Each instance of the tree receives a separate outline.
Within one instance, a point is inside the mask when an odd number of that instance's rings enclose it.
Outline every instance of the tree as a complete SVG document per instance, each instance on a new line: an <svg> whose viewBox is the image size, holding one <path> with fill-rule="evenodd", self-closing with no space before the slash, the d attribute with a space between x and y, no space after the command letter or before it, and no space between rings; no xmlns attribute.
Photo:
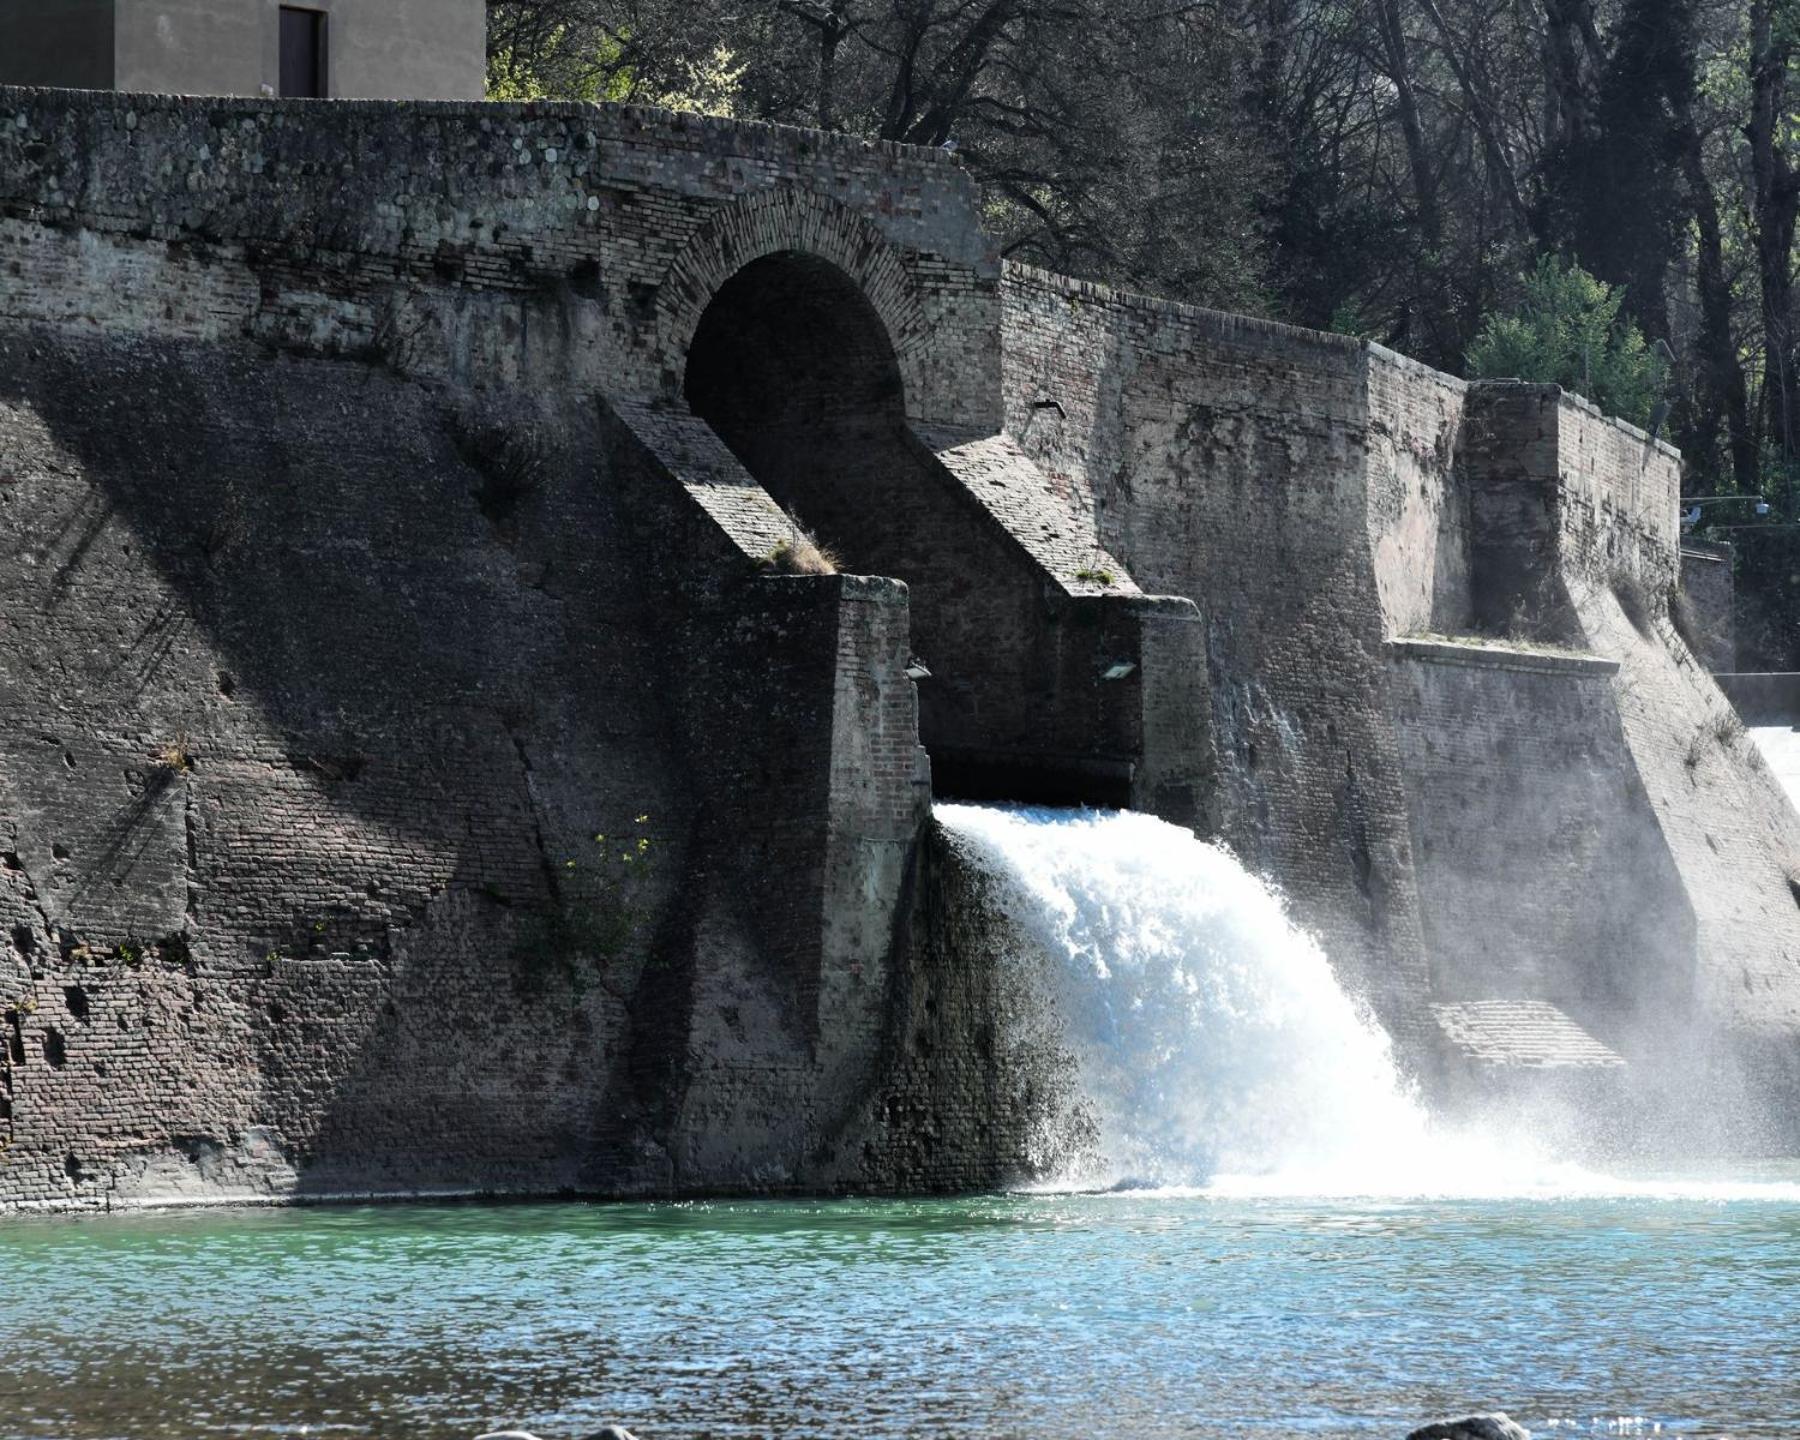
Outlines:
<svg viewBox="0 0 1800 1440"><path fill-rule="evenodd" d="M1791 154L1793 121L1787 96L1794 59L1797 20L1791 0L1751 0L1747 67L1750 86L1749 114L1744 127L1748 142L1751 178L1751 209L1761 303L1764 405L1773 445L1786 463L1800 457L1800 385L1796 385L1793 331L1793 250L1797 217L1800 213L1800 177Z"/></svg>
<svg viewBox="0 0 1800 1440"><path fill-rule="evenodd" d="M983 188L986 214L1006 254L1088 276L1239 308L1261 309L1255 178L1264 171L1260 150L1237 92L1244 46L1214 7L1178 0L712 0L490 0L490 91L497 96L619 99L723 110L738 116L841 130L875 139L955 149Z"/></svg>
<svg viewBox="0 0 1800 1440"><path fill-rule="evenodd" d="M1468 354L1468 374L1482 378L1510 378L1558 385L1582 394L1604 410L1642 425L1650 424L1667 379L1665 363L1646 344L1642 332L1621 312L1625 296L1576 266L1547 256L1523 282L1523 299L1514 311L1489 317Z"/></svg>

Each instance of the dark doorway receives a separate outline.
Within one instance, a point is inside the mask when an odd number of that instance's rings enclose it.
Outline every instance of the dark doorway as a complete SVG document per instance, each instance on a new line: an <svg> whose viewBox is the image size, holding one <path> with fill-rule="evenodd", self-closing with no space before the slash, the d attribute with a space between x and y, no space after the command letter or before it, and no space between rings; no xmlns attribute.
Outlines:
<svg viewBox="0 0 1800 1440"><path fill-rule="evenodd" d="M919 524L894 514L923 484L909 449L899 365L880 314L849 275L819 256L790 251L769 255L742 268L719 288L701 319L686 360L685 391L690 408L715 430L771 495L839 557L847 571L911 579L917 567L909 542L916 542Z"/></svg>
<svg viewBox="0 0 1800 1440"><path fill-rule="evenodd" d="M722 286L703 315L690 350L684 386L690 407L729 440L750 430L799 432L843 421L895 425L902 418L902 384L895 355L880 316L852 279L828 261L799 252L782 252L750 263Z"/></svg>
<svg viewBox="0 0 1800 1440"><path fill-rule="evenodd" d="M315 10L284 6L280 8L280 95L285 98L321 98L326 95L325 74L325 14Z"/></svg>

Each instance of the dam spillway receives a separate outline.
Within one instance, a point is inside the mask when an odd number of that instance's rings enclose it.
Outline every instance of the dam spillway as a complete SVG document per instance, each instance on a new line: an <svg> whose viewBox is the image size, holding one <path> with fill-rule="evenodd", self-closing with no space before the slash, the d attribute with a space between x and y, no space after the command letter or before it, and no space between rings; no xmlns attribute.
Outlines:
<svg viewBox="0 0 1800 1440"><path fill-rule="evenodd" d="M1419 1084L1459 1104L1534 1102L1613 1055L1652 1092L1712 1096L1727 1148L1785 1145L1800 1024L1800 818L1747 750L1721 694L1671 625L1679 457L1555 387L1456 381L1373 345L1112 291L999 261L966 176L947 155L607 105L334 104L0 91L0 509L13 549L2 585L0 1205L104 1208L196 1200L585 1192L609 1195L971 1189L1030 1175L1055 1077L996 1043L1010 998L990 960L1008 923L929 820L936 792L1109 802L1215 839L1272 884ZM801 521L871 574L784 575L774 557ZM836 358L809 371L776 349L789 339Z"/></svg>
<svg viewBox="0 0 1800 1440"><path fill-rule="evenodd" d="M1039 1011L1023 1022L1033 1043L1065 1050L1079 1079L1070 1089L1081 1113L1065 1122L1082 1137L1043 1180L1083 1187L1252 1187L1314 1194L1367 1193L1420 1184L1432 1140L1423 1102L1404 1081L1387 1037L1369 1013L1342 990L1317 942L1294 926L1279 898L1224 851L1180 827L1138 814L939 805L935 816L957 845L995 877L991 902L1013 920L1021 937L1013 985Z"/></svg>

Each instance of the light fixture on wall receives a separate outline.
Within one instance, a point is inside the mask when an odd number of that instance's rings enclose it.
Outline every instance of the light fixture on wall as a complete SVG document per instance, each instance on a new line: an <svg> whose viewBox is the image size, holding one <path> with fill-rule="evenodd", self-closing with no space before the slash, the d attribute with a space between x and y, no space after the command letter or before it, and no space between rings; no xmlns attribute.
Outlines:
<svg viewBox="0 0 1800 1440"><path fill-rule="evenodd" d="M1059 419L1066 419L1066 413L1060 403L1052 398L1040 398L1033 401L1019 436L1021 441L1027 437L1039 414L1045 411L1054 411Z"/></svg>
<svg viewBox="0 0 1800 1440"><path fill-rule="evenodd" d="M904 673L910 680L917 682L931 677L931 673L921 660L914 658L909 660Z"/></svg>
<svg viewBox="0 0 1800 1440"><path fill-rule="evenodd" d="M1772 508L1770 503L1764 496L1747 494L1733 494L1690 497L1689 507L1681 514L1681 524L1690 528L1699 525L1704 513L1703 507L1719 504L1754 502L1753 513L1759 517L1769 516Z"/></svg>
<svg viewBox="0 0 1800 1440"><path fill-rule="evenodd" d="M1104 671L1101 677L1103 681L1119 681L1129 676L1137 668L1135 662L1127 661L1117 661Z"/></svg>

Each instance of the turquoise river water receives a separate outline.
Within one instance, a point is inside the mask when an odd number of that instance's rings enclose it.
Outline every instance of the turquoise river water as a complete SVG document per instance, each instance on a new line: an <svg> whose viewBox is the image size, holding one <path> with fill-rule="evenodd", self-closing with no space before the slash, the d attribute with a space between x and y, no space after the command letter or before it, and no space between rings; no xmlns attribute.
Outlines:
<svg viewBox="0 0 1800 1440"><path fill-rule="evenodd" d="M210 1436L451 1437L515 1424L563 1440L618 1419L646 1440L709 1437L1275 1437L1392 1437L1441 1414L1501 1406L1542 1435L1800 1436L1800 1166L1713 1182L1625 1181L1578 1170L1542 1149L1525 1115L1455 1129L1435 1120L1397 1068L1386 1035L1342 988L1318 943L1291 924L1279 897L1219 848L1144 815L940 805L939 823L996 878L995 892L1030 943L994 959L1033 1025L1075 1057L1094 1142L1059 1164L1063 1190L956 1200L417 1207L169 1212L0 1222L0 1440L156 1440Z"/></svg>
<svg viewBox="0 0 1800 1440"><path fill-rule="evenodd" d="M0 1433L12 1440L266 1435L468 1437L507 1422L557 1440L618 1418L647 1440L707 1436L1399 1436L1424 1417L1502 1405L1540 1434L1800 1435L1800 1187L1772 1184L1488 1201L1247 1199L1192 1194L1020 1195L958 1201L401 1207L191 1212L10 1221L0 1229Z"/></svg>

